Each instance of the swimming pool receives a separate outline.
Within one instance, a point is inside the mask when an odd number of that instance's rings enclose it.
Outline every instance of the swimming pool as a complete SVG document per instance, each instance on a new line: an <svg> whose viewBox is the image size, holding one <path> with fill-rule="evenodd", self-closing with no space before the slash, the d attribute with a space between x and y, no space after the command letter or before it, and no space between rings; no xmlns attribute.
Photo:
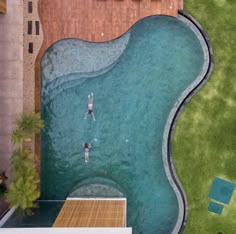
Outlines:
<svg viewBox="0 0 236 234"><path fill-rule="evenodd" d="M128 208L128 226L133 227L133 233L143 233L147 234L158 233L171 233L176 224L179 211L177 197L168 180L164 169L162 149L163 145L163 136L168 116L180 95L201 73L204 65L204 53L198 38L188 25L179 19L163 16L154 16L141 20L126 34L117 40L105 43L91 43L80 41L76 39L68 39L58 42L48 49L42 60L41 67L41 114L45 122L45 127L41 133L41 198L47 200L60 200L65 199L79 182L87 178L100 177L111 179L121 186L126 193ZM85 121L84 116L87 106L87 97L90 92L94 92L94 110L96 122L89 118ZM82 145L85 141L92 144L90 162L85 165Z"/></svg>

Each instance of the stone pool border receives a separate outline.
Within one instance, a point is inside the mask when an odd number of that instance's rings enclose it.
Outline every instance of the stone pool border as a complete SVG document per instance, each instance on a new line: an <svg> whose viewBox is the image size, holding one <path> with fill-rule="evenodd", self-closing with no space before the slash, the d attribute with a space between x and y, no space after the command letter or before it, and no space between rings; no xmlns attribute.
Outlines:
<svg viewBox="0 0 236 234"><path fill-rule="evenodd" d="M200 89L206 82L209 78L213 70L214 66L213 54L213 50L210 42L208 36L199 23L190 15L184 11L179 11L178 19L187 24L192 30L198 38L202 46L204 54L204 64L201 73L189 87L187 87L178 99L171 111L168 118L164 131L162 153L163 157L163 161L166 175L170 183L176 194L178 200L179 210L178 218L174 229L173 229L172 233L183 233L185 227L187 222L188 214L188 209L187 198L183 187L176 173L172 157L172 144L174 136L174 130L178 119L183 109L188 102Z"/></svg>

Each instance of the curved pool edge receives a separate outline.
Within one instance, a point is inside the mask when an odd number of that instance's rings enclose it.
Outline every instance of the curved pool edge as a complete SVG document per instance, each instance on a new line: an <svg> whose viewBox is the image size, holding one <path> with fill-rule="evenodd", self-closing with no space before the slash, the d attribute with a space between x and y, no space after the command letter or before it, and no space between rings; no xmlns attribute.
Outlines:
<svg viewBox="0 0 236 234"><path fill-rule="evenodd" d="M177 101L171 111L168 117L164 132L163 139L162 153L165 172L170 184L175 192L178 202L179 208L179 212L176 224L172 232L173 233L183 233L185 227L187 222L188 214L188 210L187 197L183 187L176 173L173 161L172 154L172 145L176 123L183 109L187 103L201 88L207 81L209 79L214 67L213 54L213 50L210 42L208 36L201 26L197 20L190 15L184 11L179 11L178 19L184 23L188 24L198 38L202 46L204 55L204 64L201 72L192 84L186 88Z"/></svg>

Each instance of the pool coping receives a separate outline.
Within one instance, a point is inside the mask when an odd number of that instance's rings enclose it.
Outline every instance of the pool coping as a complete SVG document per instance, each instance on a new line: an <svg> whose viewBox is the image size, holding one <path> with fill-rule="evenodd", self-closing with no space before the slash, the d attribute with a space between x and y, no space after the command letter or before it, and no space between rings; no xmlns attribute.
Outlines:
<svg viewBox="0 0 236 234"><path fill-rule="evenodd" d="M172 233L183 233L187 222L188 214L188 208L187 197L183 187L176 173L174 166L172 155L172 144L174 136L174 130L176 126L176 123L185 106L188 102L202 87L207 81L209 79L214 67L213 50L208 36L198 21L192 16L186 12L181 10L179 13L178 19L185 23L187 23L194 32L197 37L202 45L204 54L204 64L202 70L200 74L184 91L178 99L171 111L168 117L164 132L162 152L163 156L163 161L166 175L170 183L176 194L178 202L179 208L179 212L177 221Z"/></svg>

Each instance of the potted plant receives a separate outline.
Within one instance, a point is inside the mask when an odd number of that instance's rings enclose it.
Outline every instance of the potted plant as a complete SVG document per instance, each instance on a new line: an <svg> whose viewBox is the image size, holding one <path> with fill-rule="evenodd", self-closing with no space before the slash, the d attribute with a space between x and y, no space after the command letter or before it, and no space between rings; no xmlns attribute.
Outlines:
<svg viewBox="0 0 236 234"><path fill-rule="evenodd" d="M16 144L22 143L22 141L28 142L32 140L32 139L35 135L36 134L40 132L40 129L44 127L43 121L40 118L39 114L31 113L24 113L21 117L17 119L17 127L13 132L12 137L12 141L15 145Z"/></svg>

